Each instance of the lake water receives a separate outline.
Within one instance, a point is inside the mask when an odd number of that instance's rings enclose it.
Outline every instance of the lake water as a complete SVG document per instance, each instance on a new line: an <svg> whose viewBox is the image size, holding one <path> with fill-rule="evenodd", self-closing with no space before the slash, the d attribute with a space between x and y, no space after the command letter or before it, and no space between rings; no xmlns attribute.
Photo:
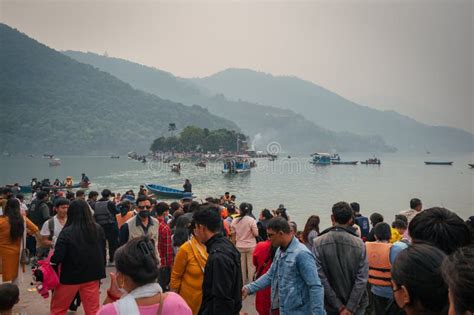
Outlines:
<svg viewBox="0 0 474 315"><path fill-rule="evenodd" d="M123 192L129 189L138 190L139 185L146 183L156 183L181 189L185 178L189 178L193 185L193 191L200 200L208 196L220 196L226 191L236 194L238 202L246 201L253 204L255 216L263 208L275 209L280 204L284 204L292 220L297 222L299 229L302 229L307 218L314 213L320 216L323 228L330 225L331 206L337 201L360 202L363 215L369 215L373 212L380 212L390 224L396 213L409 208L409 200L414 197L420 198L425 208L435 206L442 206L454 211L464 219L474 214L474 171L466 164L474 162L474 154L450 156L417 155L409 156L398 153L379 156L382 161L382 166L350 165L314 166L309 163L310 156L293 157L290 159L281 157L273 162L266 159L257 159L257 168L252 169L251 174L225 175L221 173L222 163L208 163L206 169L195 167L193 163L182 162L182 174L171 173L168 163L154 162L145 164L122 157L118 160L107 157L75 156L60 156L63 165L56 167L49 167L47 158L7 157L1 158L0 185L17 182L21 184L29 184L32 177L64 180L67 175L71 175L77 183L82 172L86 173L93 183L92 189L99 191L104 188L108 188L115 192ZM437 160L454 161L453 166L424 166L424 160ZM370 155L353 153L341 155L343 160L365 160Z"/></svg>

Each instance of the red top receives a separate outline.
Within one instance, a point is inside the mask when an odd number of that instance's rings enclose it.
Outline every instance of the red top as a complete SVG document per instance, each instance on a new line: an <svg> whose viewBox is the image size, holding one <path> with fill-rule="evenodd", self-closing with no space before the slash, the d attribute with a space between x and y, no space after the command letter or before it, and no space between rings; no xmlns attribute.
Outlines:
<svg viewBox="0 0 474 315"><path fill-rule="evenodd" d="M253 255L253 262L256 268L256 274L260 277L268 271L271 265L272 261L270 259L269 261L271 244L270 240L268 240L263 242L259 242L256 246ZM270 314L271 302L271 285L265 289L258 291L256 294L255 302L257 311L260 315L265 314L265 315ZM263 269L263 266L268 259L268 261Z"/></svg>
<svg viewBox="0 0 474 315"><path fill-rule="evenodd" d="M169 226L165 222L163 218L158 217L159 224L158 233L158 250L160 255L161 261L161 267L172 267L173 263L172 235Z"/></svg>

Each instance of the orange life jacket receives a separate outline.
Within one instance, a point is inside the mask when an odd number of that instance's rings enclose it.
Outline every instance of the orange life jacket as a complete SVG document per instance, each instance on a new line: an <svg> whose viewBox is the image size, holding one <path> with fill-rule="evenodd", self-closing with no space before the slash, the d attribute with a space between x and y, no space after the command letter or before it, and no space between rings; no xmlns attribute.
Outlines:
<svg viewBox="0 0 474 315"><path fill-rule="evenodd" d="M118 214L117 213L116 218L118 224L118 228L120 229L122 225L135 215L136 214L132 211L130 211L124 216L120 215L122 214Z"/></svg>
<svg viewBox="0 0 474 315"><path fill-rule="evenodd" d="M380 286L391 286L391 271L390 254L390 250L393 245L389 243L375 242L366 242L367 255L368 259L369 267L369 275L368 282L373 285Z"/></svg>
<svg viewBox="0 0 474 315"><path fill-rule="evenodd" d="M227 208L223 207L221 211L221 218L224 219L228 217L228 212Z"/></svg>
<svg viewBox="0 0 474 315"><path fill-rule="evenodd" d="M223 225L226 235L226 236L230 236L231 234L231 232L229 224L227 220L223 220Z"/></svg>

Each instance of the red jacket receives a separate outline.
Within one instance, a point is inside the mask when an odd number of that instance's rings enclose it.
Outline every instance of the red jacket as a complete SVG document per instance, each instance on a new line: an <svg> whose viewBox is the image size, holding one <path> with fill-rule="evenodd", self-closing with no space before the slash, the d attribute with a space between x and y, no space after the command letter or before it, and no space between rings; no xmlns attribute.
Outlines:
<svg viewBox="0 0 474 315"><path fill-rule="evenodd" d="M261 242L257 244L253 253L253 263L256 268L256 276L259 277L266 273L269 269L273 260L269 260L270 254L271 243L268 239L267 241ZM271 287L269 287L256 293L255 303L257 312L261 315L265 314L266 315L270 314L271 302Z"/></svg>

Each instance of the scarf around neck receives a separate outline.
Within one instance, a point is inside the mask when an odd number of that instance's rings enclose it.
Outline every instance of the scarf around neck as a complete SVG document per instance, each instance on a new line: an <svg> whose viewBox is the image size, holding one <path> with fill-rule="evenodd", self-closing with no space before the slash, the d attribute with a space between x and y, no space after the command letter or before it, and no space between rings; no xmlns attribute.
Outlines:
<svg viewBox="0 0 474 315"><path fill-rule="evenodd" d="M123 297L121 299L114 303L118 315L141 315L136 301L139 298L150 297L162 292L161 286L157 283L150 283L137 288L136 288Z"/></svg>
<svg viewBox="0 0 474 315"><path fill-rule="evenodd" d="M204 268L206 264L208 256L208 254L206 250L206 247L202 244L194 237L193 237L189 240L189 244L194 256L200 267L203 273L204 273Z"/></svg>

